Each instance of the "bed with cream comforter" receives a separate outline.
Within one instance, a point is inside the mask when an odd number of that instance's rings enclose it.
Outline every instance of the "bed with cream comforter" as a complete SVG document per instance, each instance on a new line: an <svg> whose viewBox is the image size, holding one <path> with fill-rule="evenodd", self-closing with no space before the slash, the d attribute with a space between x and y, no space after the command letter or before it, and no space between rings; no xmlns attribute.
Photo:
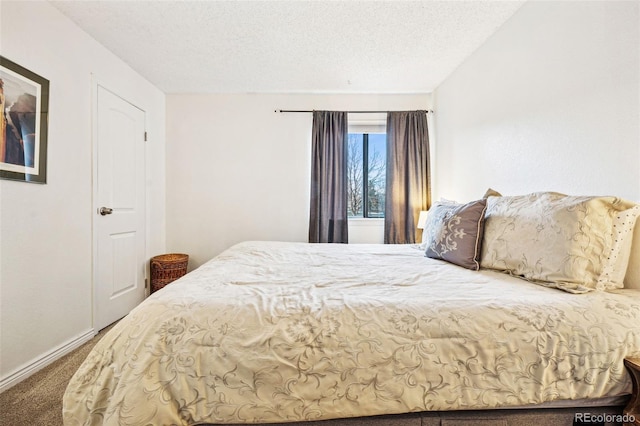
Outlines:
<svg viewBox="0 0 640 426"><path fill-rule="evenodd" d="M631 381L621 362L625 356L640 356L640 290L619 290L575 295L543 287L498 272L469 270L424 256L423 252L409 245L339 245L267 242L239 243L184 277L153 294L122 320L99 342L72 379L65 394L63 412L65 425L190 425L202 423L260 423L339 418L422 411L478 409L534 405L552 401L610 397L631 393Z"/></svg>

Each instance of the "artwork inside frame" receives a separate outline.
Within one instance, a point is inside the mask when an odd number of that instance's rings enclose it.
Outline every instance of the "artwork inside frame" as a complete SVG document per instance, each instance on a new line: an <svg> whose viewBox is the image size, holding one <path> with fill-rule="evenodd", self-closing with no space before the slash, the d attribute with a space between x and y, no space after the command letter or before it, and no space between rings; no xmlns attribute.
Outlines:
<svg viewBox="0 0 640 426"><path fill-rule="evenodd" d="M49 80L38 75L0 55L0 178L42 184L46 184L47 158L47 138L49 98Z"/></svg>

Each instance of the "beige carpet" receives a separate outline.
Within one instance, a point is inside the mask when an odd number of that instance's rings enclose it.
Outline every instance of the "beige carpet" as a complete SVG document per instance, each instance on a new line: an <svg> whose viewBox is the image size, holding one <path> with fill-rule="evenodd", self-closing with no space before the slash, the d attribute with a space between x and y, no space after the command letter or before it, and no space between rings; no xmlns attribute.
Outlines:
<svg viewBox="0 0 640 426"><path fill-rule="evenodd" d="M0 394L0 426L62 426L62 397L68 383L72 376L93 347L113 325L102 330L92 339L74 351L59 359L18 384Z"/></svg>

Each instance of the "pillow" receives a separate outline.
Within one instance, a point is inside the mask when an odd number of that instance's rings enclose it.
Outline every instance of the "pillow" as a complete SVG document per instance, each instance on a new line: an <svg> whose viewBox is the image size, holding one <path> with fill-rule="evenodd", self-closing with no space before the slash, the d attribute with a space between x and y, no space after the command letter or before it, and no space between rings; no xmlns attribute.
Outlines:
<svg viewBox="0 0 640 426"><path fill-rule="evenodd" d="M473 270L478 270L480 266L479 259L481 249L484 219L487 200L483 199L462 205L457 203L437 203L430 208L424 230L426 246L425 253L427 257L443 260Z"/></svg>
<svg viewBox="0 0 640 426"><path fill-rule="evenodd" d="M481 265L484 268L501 270L550 287L554 287L573 293L582 293L596 289L604 290L623 286L616 268L622 268L622 262L616 263L625 244L616 245L615 238L621 236L613 225L620 221L629 221L635 204L613 197L579 197L549 192L542 192L522 196L488 197ZM616 219L620 215L625 219Z"/></svg>
<svg viewBox="0 0 640 426"><path fill-rule="evenodd" d="M637 219L640 214L640 206L636 205L629 209L617 213L613 220L613 242L608 256L600 276L598 282L606 288L623 288L626 273L630 260L634 229Z"/></svg>
<svg viewBox="0 0 640 426"><path fill-rule="evenodd" d="M627 288L640 290L640 219L637 219L630 249L629 262L624 280L624 287Z"/></svg>
<svg viewBox="0 0 640 426"><path fill-rule="evenodd" d="M487 198L490 196L502 196L502 194L492 189L493 188L488 188L482 198Z"/></svg>
<svg viewBox="0 0 640 426"><path fill-rule="evenodd" d="M415 247L425 252L427 245L427 239L429 238L429 234L426 228L426 226L427 228L426 221L423 229L421 243ZM447 199L441 197L440 200L435 203L434 206L438 204L448 204L446 205L453 204L458 205L460 204L456 201L451 200ZM427 222L429 213L432 210L428 209L426 213L427 213Z"/></svg>

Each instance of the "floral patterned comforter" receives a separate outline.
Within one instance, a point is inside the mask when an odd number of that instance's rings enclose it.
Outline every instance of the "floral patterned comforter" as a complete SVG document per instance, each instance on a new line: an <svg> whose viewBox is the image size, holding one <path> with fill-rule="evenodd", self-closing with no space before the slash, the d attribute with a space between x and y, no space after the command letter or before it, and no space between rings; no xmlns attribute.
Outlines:
<svg viewBox="0 0 640 426"><path fill-rule="evenodd" d="M550 289L492 271L475 272L425 257L422 252L408 245L339 245L248 241L234 246L201 267L149 297L105 335L73 377L64 396L63 411L65 425L191 425L201 423L256 423L323 419L434 410L482 409L537 404L549 401L607 397L631 393L631 384L622 362L624 356L640 356L640 290L620 290L577 295Z"/></svg>

